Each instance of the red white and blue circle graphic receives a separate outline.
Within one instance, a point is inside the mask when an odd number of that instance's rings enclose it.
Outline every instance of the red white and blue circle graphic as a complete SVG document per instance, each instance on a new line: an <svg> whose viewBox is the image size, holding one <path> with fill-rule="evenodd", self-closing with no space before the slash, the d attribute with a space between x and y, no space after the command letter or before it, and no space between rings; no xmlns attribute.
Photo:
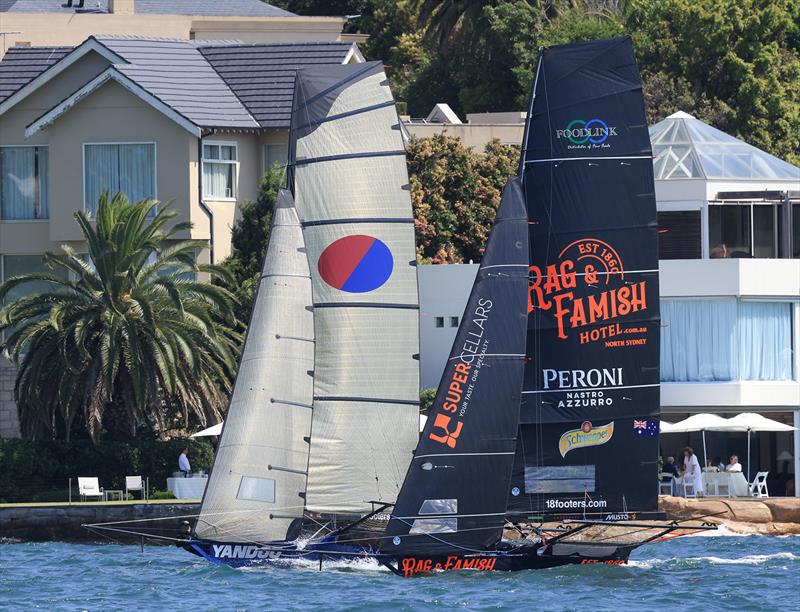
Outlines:
<svg viewBox="0 0 800 612"><path fill-rule="evenodd" d="M386 244L375 237L364 235L352 235L338 239L325 248L318 260L318 268L321 278L330 286L349 293L365 293L375 290L387 282L393 271L393 256Z"/></svg>

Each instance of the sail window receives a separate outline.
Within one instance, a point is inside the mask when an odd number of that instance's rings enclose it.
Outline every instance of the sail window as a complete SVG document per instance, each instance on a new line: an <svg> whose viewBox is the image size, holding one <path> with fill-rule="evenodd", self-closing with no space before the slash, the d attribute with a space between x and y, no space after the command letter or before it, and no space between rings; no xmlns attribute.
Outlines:
<svg viewBox="0 0 800 612"><path fill-rule="evenodd" d="M259 501L271 503L275 503L275 480L260 478L242 476L237 494L237 499L246 500Z"/></svg>
<svg viewBox="0 0 800 612"><path fill-rule="evenodd" d="M444 317L438 316L436 317L435 318L435 327L438 328L443 328L444 326Z"/></svg>
<svg viewBox="0 0 800 612"><path fill-rule="evenodd" d="M408 534L427 534L450 533L457 532L457 518L432 518L428 519L415 519Z"/></svg>
<svg viewBox="0 0 800 612"><path fill-rule="evenodd" d="M457 514L457 499L428 499L423 501L419 511L419 515L442 514Z"/></svg>
<svg viewBox="0 0 800 612"><path fill-rule="evenodd" d="M450 319L450 326L456 329L459 325L459 317L457 316L451 316Z"/></svg>
<svg viewBox="0 0 800 612"><path fill-rule="evenodd" d="M525 494L574 493L595 492L595 465L578 465L576 466L525 466Z"/></svg>

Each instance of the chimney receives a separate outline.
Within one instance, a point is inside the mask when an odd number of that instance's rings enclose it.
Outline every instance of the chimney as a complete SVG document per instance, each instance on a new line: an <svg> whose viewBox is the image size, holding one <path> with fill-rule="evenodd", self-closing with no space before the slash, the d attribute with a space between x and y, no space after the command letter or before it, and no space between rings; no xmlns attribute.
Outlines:
<svg viewBox="0 0 800 612"><path fill-rule="evenodd" d="M135 13L135 9L134 6L135 0L108 0L109 12L115 14L121 14L130 15Z"/></svg>

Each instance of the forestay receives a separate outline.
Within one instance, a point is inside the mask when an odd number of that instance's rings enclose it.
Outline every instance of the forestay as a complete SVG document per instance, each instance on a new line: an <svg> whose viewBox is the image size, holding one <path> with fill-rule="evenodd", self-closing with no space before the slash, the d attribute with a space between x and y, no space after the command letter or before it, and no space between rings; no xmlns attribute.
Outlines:
<svg viewBox="0 0 800 612"><path fill-rule="evenodd" d="M371 510L373 500L395 500L418 437L418 302L415 267L414 227L403 143L393 99L381 63L372 63L303 69L297 74L290 151L290 179L302 225L312 279L316 346L313 418L305 508L320 513L359 513Z"/></svg>
<svg viewBox="0 0 800 612"><path fill-rule="evenodd" d="M514 456L525 357L526 303L528 279L528 241L527 218L519 178L514 178L504 191L496 220L428 419L381 546L385 551L400 554L443 554L485 549L499 542L505 518L509 483Z"/></svg>
<svg viewBox="0 0 800 612"><path fill-rule="evenodd" d="M314 338L311 283L300 224L289 192L281 189L275 209L269 244L229 408L195 530L197 537L221 541L269 541L286 539L292 518L302 516L308 454L307 438L310 432L313 388Z"/></svg>

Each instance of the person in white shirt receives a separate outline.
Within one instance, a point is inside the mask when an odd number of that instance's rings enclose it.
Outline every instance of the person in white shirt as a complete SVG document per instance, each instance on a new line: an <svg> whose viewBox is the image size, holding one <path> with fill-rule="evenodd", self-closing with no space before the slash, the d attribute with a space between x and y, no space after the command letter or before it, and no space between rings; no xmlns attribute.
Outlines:
<svg viewBox="0 0 800 612"><path fill-rule="evenodd" d="M182 449L180 456L179 454L178 463L180 472L183 473L184 477L188 477L188 476L191 471L191 467L188 458L188 446Z"/></svg>
<svg viewBox="0 0 800 612"><path fill-rule="evenodd" d="M697 495L702 495L704 491L703 485L701 468L697 457L694 453L692 448L687 446L683 449L684 459L684 471L683 475L684 481L688 484L692 484Z"/></svg>
<svg viewBox="0 0 800 612"><path fill-rule="evenodd" d="M730 463L726 466L725 471L728 472L742 472L742 467L738 460L738 458L735 454L730 457Z"/></svg>

